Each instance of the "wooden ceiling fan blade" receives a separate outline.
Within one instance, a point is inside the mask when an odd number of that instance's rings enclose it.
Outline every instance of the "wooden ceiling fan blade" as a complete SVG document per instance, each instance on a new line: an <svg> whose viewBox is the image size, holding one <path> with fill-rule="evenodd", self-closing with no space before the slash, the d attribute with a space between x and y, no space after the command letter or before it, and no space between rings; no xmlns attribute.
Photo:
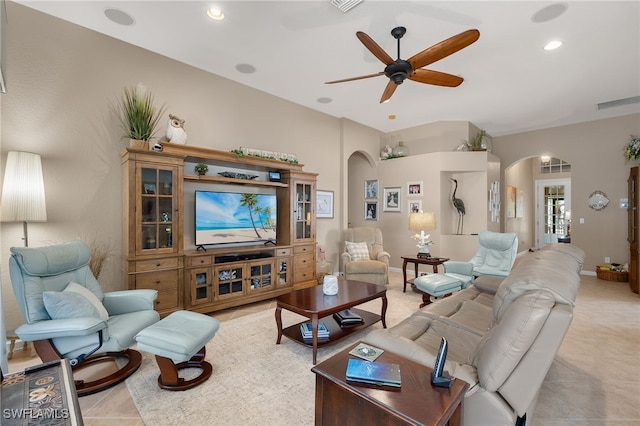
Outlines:
<svg viewBox="0 0 640 426"><path fill-rule="evenodd" d="M434 45L413 56L407 60L410 63L414 70L418 69L442 59L470 45L479 39L480 34L478 30L472 29L461 33Z"/></svg>
<svg viewBox="0 0 640 426"><path fill-rule="evenodd" d="M380 100L380 103L383 103L389 100L395 91L397 87L397 84L391 80L390 80L387 85Z"/></svg>
<svg viewBox="0 0 640 426"><path fill-rule="evenodd" d="M363 79L375 77L382 75L384 75L384 72L380 72L378 73L350 78L338 80L333 81L325 82L325 84L331 84L345 82Z"/></svg>
<svg viewBox="0 0 640 426"><path fill-rule="evenodd" d="M356 35L366 48L377 58L386 65L389 65L395 62L375 41L364 32L358 31Z"/></svg>
<svg viewBox="0 0 640 426"><path fill-rule="evenodd" d="M456 87L460 85L464 80L463 78L451 74L430 70L423 69L419 69L407 78L411 80L422 83L441 86L452 87Z"/></svg>

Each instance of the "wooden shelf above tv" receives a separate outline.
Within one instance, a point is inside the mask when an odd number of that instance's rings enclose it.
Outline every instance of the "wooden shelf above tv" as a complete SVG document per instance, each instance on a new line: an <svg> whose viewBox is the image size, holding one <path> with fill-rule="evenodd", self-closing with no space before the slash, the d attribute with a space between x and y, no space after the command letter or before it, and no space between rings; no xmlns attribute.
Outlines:
<svg viewBox="0 0 640 426"><path fill-rule="evenodd" d="M285 188L289 186L285 183L279 182L264 181L244 179L232 178L225 177L219 176L211 176L205 175L201 176L197 175L184 175L184 180L196 182L224 183L229 183L243 185L259 186L268 187L278 187Z"/></svg>
<svg viewBox="0 0 640 426"><path fill-rule="evenodd" d="M211 162L218 164L227 164L230 166L240 166L246 169L256 168L262 170L281 170L302 171L304 164L295 164L284 161L273 159L262 158L249 155L243 155L239 156L232 152L223 151L188 145L178 145L170 143L161 143L163 149L162 153L184 156L186 162L202 162L206 163Z"/></svg>

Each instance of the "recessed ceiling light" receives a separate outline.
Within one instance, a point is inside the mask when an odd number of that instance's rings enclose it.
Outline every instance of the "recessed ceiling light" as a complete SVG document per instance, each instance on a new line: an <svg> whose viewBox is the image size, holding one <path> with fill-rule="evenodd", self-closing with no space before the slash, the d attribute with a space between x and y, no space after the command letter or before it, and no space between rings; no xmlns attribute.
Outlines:
<svg viewBox="0 0 640 426"><path fill-rule="evenodd" d="M105 16L111 21L120 25L127 26L133 25L135 22L134 18L125 12L121 10L113 8L106 8L104 11Z"/></svg>
<svg viewBox="0 0 640 426"><path fill-rule="evenodd" d="M253 65L247 64L239 64L235 67L237 71L242 72L240 73L250 74L254 73L256 70L256 69Z"/></svg>
<svg viewBox="0 0 640 426"><path fill-rule="evenodd" d="M317 101L318 103L327 104L332 102L332 98L326 97L321 97L317 99Z"/></svg>
<svg viewBox="0 0 640 426"><path fill-rule="evenodd" d="M219 9L217 8L212 7L208 9L207 10L207 14L211 19L218 20L223 20L225 17L224 13Z"/></svg>
<svg viewBox="0 0 640 426"><path fill-rule="evenodd" d="M551 51L549 50L554 50L562 46L563 44L563 42L558 40L554 40L552 41L551 41L544 46L544 50Z"/></svg>
<svg viewBox="0 0 640 426"><path fill-rule="evenodd" d="M540 10L534 14L531 18L533 22L538 23L546 22L556 18L563 14L567 10L568 6L566 3L557 3L545 7Z"/></svg>
<svg viewBox="0 0 640 426"><path fill-rule="evenodd" d="M394 120L396 117L396 115L392 114L387 117L391 120Z"/></svg>

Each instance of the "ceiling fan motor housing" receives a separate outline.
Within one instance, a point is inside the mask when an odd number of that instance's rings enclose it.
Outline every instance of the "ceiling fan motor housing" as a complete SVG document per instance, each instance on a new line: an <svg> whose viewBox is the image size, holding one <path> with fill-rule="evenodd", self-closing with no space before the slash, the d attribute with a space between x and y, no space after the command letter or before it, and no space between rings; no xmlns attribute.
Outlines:
<svg viewBox="0 0 640 426"><path fill-rule="evenodd" d="M402 84L405 79L414 71L411 66L406 60L398 59L393 63L386 66L384 72L386 76L390 79L397 85Z"/></svg>

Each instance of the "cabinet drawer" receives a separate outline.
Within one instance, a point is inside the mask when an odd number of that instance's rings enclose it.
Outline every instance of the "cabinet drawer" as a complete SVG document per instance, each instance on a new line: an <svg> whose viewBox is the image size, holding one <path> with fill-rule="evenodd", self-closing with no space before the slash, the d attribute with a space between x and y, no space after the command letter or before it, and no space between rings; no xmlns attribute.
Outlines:
<svg viewBox="0 0 640 426"><path fill-rule="evenodd" d="M192 257L187 258L187 266L190 267L206 266L214 264L213 263L213 257L210 255L206 256L202 256Z"/></svg>
<svg viewBox="0 0 640 426"><path fill-rule="evenodd" d="M304 255L296 256L294 262L294 281L297 282L309 280L314 278L314 273L315 269L314 258L312 254Z"/></svg>
<svg viewBox="0 0 640 426"><path fill-rule="evenodd" d="M291 253L291 248L278 248L275 253L277 257L278 256L289 256Z"/></svg>
<svg viewBox="0 0 640 426"><path fill-rule="evenodd" d="M299 246L294 246L294 254L300 254L309 253L313 254L315 250L314 249L314 245L301 245Z"/></svg>
<svg viewBox="0 0 640 426"><path fill-rule="evenodd" d="M159 311L176 308L178 307L178 295L176 291L159 291L158 296L154 303L155 310Z"/></svg>
<svg viewBox="0 0 640 426"><path fill-rule="evenodd" d="M178 281L178 270L169 270L171 271L154 272L150 273L138 274L136 277L136 289L142 289L167 290L173 290L177 295Z"/></svg>
<svg viewBox="0 0 640 426"><path fill-rule="evenodd" d="M135 261L135 272L140 272L153 271L180 267L179 266L179 261L177 257L173 257L171 258L167 258L147 260Z"/></svg>

